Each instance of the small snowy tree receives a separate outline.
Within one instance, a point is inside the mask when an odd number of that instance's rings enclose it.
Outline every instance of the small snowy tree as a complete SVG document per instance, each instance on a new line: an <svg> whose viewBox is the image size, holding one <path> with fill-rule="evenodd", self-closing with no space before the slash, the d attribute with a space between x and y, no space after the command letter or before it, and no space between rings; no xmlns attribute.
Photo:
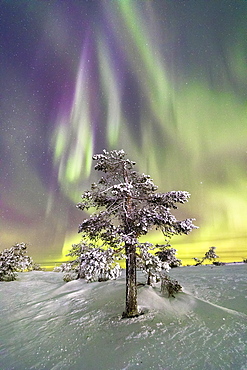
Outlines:
<svg viewBox="0 0 247 370"><path fill-rule="evenodd" d="M72 248L70 252L67 256L77 257L76 259L68 263L60 265L60 271L65 272L64 279L65 281L69 281L75 278L84 278L87 282L113 280L120 276L121 270L119 263L117 263L116 259L124 256L117 256L117 251L111 248L103 249L99 247L95 247L92 243L83 242L81 243L72 245Z"/></svg>
<svg viewBox="0 0 247 370"><path fill-rule="evenodd" d="M163 248L157 252L155 254L159 257L161 261L165 262L169 263L168 264L171 268L178 267L182 265L182 261L176 257L177 250L173 248L172 249L170 245L165 245L167 246L162 246ZM159 246L157 243L156 248L160 248L160 244Z"/></svg>
<svg viewBox="0 0 247 370"><path fill-rule="evenodd" d="M168 293L168 297L172 296L174 298L176 297L173 295L181 291L182 290L182 286L179 284L177 280L174 280L170 278L167 274L161 274L161 292L163 295L166 291Z"/></svg>
<svg viewBox="0 0 247 370"><path fill-rule="evenodd" d="M152 244L140 243L138 239L154 228L163 232L166 244L159 246L161 252L167 247L167 242L172 235L187 234L197 226L193 226L193 219L187 219L179 221L171 213L171 209L177 209L177 202L182 204L188 201L190 194L185 191L173 191L166 193L159 193L150 176L138 173L134 169L135 163L127 158L124 150L115 150L108 152L104 149L103 154L98 154L92 157L97 162L94 169L104 173L98 183L92 183L91 190L83 193L81 202L77 204L77 208L84 211L93 208L95 212L79 225L79 233L82 233L83 240L90 240L90 250L93 245L100 245L100 254L110 248L110 262L115 254L125 253L126 262L126 308L123 316L130 317L139 315L137 304L137 294L136 271L137 266L146 271L149 281L156 278L157 274L163 269L169 268L168 264L163 262L156 256L152 255ZM85 274L91 263L95 266L95 259L91 259L93 251L83 251L80 260L81 269L80 274ZM102 276L109 274L103 269ZM92 277L95 273L92 266ZM82 257L83 253L87 257Z"/></svg>
<svg viewBox="0 0 247 370"><path fill-rule="evenodd" d="M157 246L154 247L151 243L140 243L139 246L141 246L140 251L136 253L137 258L137 262L136 266L142 270L147 276L147 285L151 285L159 281L161 275L170 270L170 268L169 264L165 261L163 261L152 253L151 253Z"/></svg>
<svg viewBox="0 0 247 370"><path fill-rule="evenodd" d="M4 249L0 254L0 281L11 281L15 280L17 275L16 272L28 271L33 270L33 265L34 267L33 260L27 254L27 247L26 243L18 243L8 249Z"/></svg>
<svg viewBox="0 0 247 370"><path fill-rule="evenodd" d="M201 265L204 261L208 259L210 261L214 263L217 258L219 258L219 256L215 254L216 247L212 246L213 247L210 247L208 251L207 251L202 259L197 258L193 258L196 262L196 266Z"/></svg>

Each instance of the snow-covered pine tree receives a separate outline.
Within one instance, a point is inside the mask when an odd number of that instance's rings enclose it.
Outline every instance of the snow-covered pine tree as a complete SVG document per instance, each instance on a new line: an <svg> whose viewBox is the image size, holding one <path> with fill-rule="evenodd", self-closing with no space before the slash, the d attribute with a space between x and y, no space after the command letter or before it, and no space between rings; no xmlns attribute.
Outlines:
<svg viewBox="0 0 247 370"><path fill-rule="evenodd" d="M182 261L176 257L177 251L177 250L173 248L172 249L170 244L168 244L165 246L160 246L158 243L156 246L156 250L157 248L159 249L155 254L159 257L161 261L165 262L169 263L168 264L171 268L178 267L182 265Z"/></svg>
<svg viewBox="0 0 247 370"><path fill-rule="evenodd" d="M29 271L33 270L34 264L32 258L27 255L27 247L26 243L17 243L9 249L4 249L0 254L0 281L12 281L16 279L16 272Z"/></svg>
<svg viewBox="0 0 247 370"><path fill-rule="evenodd" d="M185 191L173 191L165 193L157 193L157 187L149 175L141 174L134 170L135 162L127 159L124 150L113 150L108 153L105 149L102 154L93 155L93 159L97 162L94 169L103 173L103 175L98 182L91 185L91 190L83 193L81 202L77 204L77 208L83 211L93 208L95 212L79 225L79 233L82 233L83 240L89 241L94 245L100 245L103 250L109 248L117 254L124 253L126 260L126 307L123 317L133 317L139 315L137 304L136 268L142 266L143 270L147 272L148 278L154 278L162 268L168 268L167 262L163 262L147 250L152 250L152 245L139 242L139 238L154 228L163 232L166 241L165 245L159 245L160 251L164 250L167 246L167 241L172 235L187 234L196 227L193 223L193 219L187 219L179 221L171 213L171 209L177 209L177 202L182 204L188 201L190 194Z"/></svg>
<svg viewBox="0 0 247 370"><path fill-rule="evenodd" d="M119 263L117 261L118 258L123 258L122 254L118 255L117 251L109 247L109 248L106 247L106 243L104 243L104 249L93 244L85 241L78 244L73 244L71 249L67 256L77 257L75 259L67 263L63 263L59 268L56 268L56 271L64 272L64 280L69 281L75 279L84 278L87 282L100 281L113 280L120 276L121 270Z"/></svg>
<svg viewBox="0 0 247 370"><path fill-rule="evenodd" d="M216 247L212 246L213 247L210 247L208 251L207 251L202 259L197 258L193 258L196 262L196 266L201 265L202 265L203 262L208 259L210 261L214 263L216 263L215 260L220 257L215 253ZM220 262L219 263L220 265Z"/></svg>

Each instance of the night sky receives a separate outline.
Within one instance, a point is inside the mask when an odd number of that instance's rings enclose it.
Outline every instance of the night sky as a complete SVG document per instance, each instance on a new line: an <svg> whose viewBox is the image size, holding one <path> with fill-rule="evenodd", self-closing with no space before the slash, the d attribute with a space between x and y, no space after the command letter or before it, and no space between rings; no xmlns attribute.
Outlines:
<svg viewBox="0 0 247 370"><path fill-rule="evenodd" d="M247 227L247 54L247 1L230 0L90 0L31 1L25 0L1 0L0 5L0 182L1 228L0 251L18 242L26 242L29 246L29 254L37 261L59 261L74 242L79 241L78 225L87 215L76 209L75 204L80 201L80 196L97 177L90 157L104 149L124 149L131 160L135 160L139 171L151 175L160 191L185 190L191 193L191 200L179 209L179 218L196 217L195 224L201 227L188 236L174 239L174 247L178 249L181 257L199 256L211 246L216 246L218 254L227 260L241 260L246 257ZM156 234L145 240L162 242Z"/></svg>

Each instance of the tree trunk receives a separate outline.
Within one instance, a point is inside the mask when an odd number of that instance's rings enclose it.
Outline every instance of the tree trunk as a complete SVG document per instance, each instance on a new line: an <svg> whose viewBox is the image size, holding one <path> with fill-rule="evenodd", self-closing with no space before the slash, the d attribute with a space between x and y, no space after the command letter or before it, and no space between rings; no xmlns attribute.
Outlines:
<svg viewBox="0 0 247 370"><path fill-rule="evenodd" d="M134 245L127 245L125 246L126 254L126 309L124 313L123 312L123 317L134 317L139 315L140 314L138 310L137 303L137 296L136 275L136 246Z"/></svg>
<svg viewBox="0 0 247 370"><path fill-rule="evenodd" d="M151 277L150 273L148 273L147 284L149 286L151 286Z"/></svg>

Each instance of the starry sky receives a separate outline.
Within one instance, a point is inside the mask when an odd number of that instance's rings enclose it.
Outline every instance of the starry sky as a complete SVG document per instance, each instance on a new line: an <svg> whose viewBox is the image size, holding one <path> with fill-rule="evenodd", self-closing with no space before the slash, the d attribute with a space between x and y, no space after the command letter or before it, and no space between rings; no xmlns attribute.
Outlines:
<svg viewBox="0 0 247 370"><path fill-rule="evenodd" d="M80 201L80 196L97 178L91 159L93 154L112 149L124 149L131 160L135 160L139 171L150 174L160 191L185 190L191 193L191 201L179 208L178 218L195 217L200 228L188 236L174 239L174 246L179 252L179 257L187 259L200 256L211 246L216 246L218 254L226 260L241 260L246 257L247 177L247 1L241 0L62 0L47 1L35 0L1 0L0 5L0 179L1 228L0 251L18 242L26 242L29 246L29 253L37 262L61 260L73 242L79 242L78 225L87 215L76 209L75 204ZM152 234L147 240L161 242L158 235Z"/></svg>

